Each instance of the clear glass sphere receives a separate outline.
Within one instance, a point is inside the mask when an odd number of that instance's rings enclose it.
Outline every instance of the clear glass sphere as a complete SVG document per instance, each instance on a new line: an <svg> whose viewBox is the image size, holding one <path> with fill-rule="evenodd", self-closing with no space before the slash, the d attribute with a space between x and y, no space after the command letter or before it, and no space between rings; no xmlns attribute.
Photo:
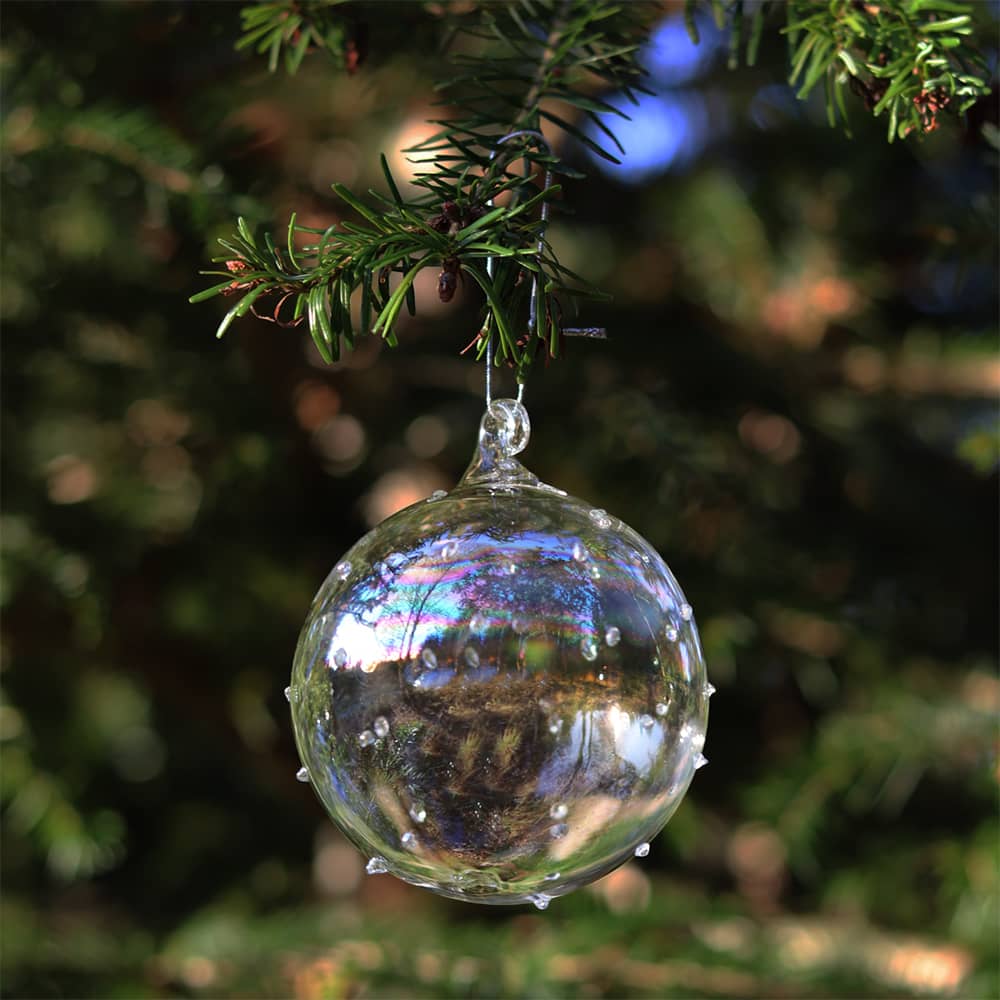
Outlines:
<svg viewBox="0 0 1000 1000"><path fill-rule="evenodd" d="M710 691L692 611L668 567L648 543L619 520L539 481L513 457L528 443L528 414L514 400L496 400L483 418L477 455L459 485L393 515L358 542L334 568L315 598L298 642L289 697L303 771L337 825L370 858L369 873L387 872L446 896L484 903L546 902L605 875L635 854L641 856L676 808L702 762Z"/></svg>

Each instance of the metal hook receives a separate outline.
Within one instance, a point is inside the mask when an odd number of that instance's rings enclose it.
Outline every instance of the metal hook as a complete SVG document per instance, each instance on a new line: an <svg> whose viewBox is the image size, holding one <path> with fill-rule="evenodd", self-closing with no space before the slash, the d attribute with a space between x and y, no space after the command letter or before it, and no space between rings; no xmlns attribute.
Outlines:
<svg viewBox="0 0 1000 1000"><path fill-rule="evenodd" d="M495 158L501 145L510 140L517 138L527 137L551 156L553 151L542 133L536 130L523 129L511 132L497 140L490 156L491 161ZM486 365L485 384L486 403L488 408L492 400L492 331L488 336L485 354ZM540 277L536 272L532 279L532 286L529 307L529 331L536 327ZM541 227L537 248L539 255L544 251L544 237L549 216L549 202L543 198L540 216ZM552 184L552 172L550 168L546 168L542 190L547 190ZM488 257L486 266L488 276L493 279L495 257ZM518 384L517 400L522 401L524 390L524 384L521 380ZM493 207L493 199L488 203Z"/></svg>

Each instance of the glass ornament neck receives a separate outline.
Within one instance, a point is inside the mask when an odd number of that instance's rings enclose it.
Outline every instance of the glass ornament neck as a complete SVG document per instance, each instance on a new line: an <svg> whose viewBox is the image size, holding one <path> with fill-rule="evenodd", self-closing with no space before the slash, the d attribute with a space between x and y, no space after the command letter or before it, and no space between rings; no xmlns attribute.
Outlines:
<svg viewBox="0 0 1000 1000"><path fill-rule="evenodd" d="M519 401L514 399L497 399L490 402L481 420L477 447L469 466L459 483L459 487L473 485L539 485L539 479L515 458L527 446L530 436L530 421L527 411Z"/></svg>

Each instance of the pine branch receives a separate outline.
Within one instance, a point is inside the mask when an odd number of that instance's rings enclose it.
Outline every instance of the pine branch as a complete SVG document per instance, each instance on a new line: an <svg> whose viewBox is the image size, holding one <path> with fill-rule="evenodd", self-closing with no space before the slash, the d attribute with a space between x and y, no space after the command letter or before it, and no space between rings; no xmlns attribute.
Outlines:
<svg viewBox="0 0 1000 1000"><path fill-rule="evenodd" d="M590 93L596 88L615 88L633 99L643 74L635 55L648 33L647 5L618 6L604 0L522 0L501 6L482 5L475 20L461 29L476 49L453 59L458 74L438 86L454 115L434 121L439 131L409 151L430 165L413 182L422 193L404 202L383 155L382 165L391 199L370 191L374 207L338 183L333 190L359 219L320 231L289 222L284 247L278 248L268 233L259 238L240 220L237 234L223 242L222 270L204 272L227 278L193 297L196 302L218 294L240 297L219 325L218 337L247 312L284 326L307 324L318 351L327 363L338 359L342 342L351 348L357 336L377 333L393 346L402 306L415 312L414 280L425 267L439 268L438 296L450 302L458 281L468 277L484 294L483 322L474 342L482 354L489 338L495 335L498 359L523 371L541 347L552 356L558 354L566 310L580 298L601 295L559 261L546 239L540 205L561 193L558 184L539 190L535 174L580 175L527 137L501 143L511 132L540 131L543 123L554 125L612 161L614 154L552 108L558 102L598 124L618 149L617 140L599 116L616 110ZM266 3L253 28L239 43L268 50L274 68L283 44L295 43L292 69L299 65L302 32L317 30L306 22L304 6L294 3ZM534 282L539 291L534 329L525 329L526 303ZM357 330L352 319L352 297L360 291L360 316ZM295 237L305 232L318 239L296 250Z"/></svg>
<svg viewBox="0 0 1000 1000"><path fill-rule="evenodd" d="M235 46L239 50L253 47L258 54L267 54L270 72L274 72L282 58L287 72L294 75L309 51L324 50L339 68L354 72L363 60L366 46L363 31L353 31L348 19L335 15L334 8L342 7L349 0L275 0L243 8L241 14L243 33Z"/></svg>
<svg viewBox="0 0 1000 1000"><path fill-rule="evenodd" d="M565 329L564 314L582 298L601 294L562 265L545 239L536 175L581 176L530 139L500 143L510 133L553 127L615 164L622 149L606 120L623 113L599 97L600 91L615 90L635 102L643 77L636 53L649 34L651 8L644 4L617 5L609 0L520 0L498 5L478 5L473 17L456 24L471 51L454 57L455 76L437 85L453 115L432 121L439 130L408 151L428 165L413 181L420 194L404 202L383 158L382 163L391 200L370 191L367 201L337 184L333 190L358 218L319 233L290 221L283 249L267 234L257 238L242 221L211 274L227 278L193 298L194 302L218 294L240 297L219 325L218 336L247 312L288 327L306 323L322 357L331 362L360 335L375 333L394 345L401 308L415 313L414 282L421 269L438 268L438 297L450 302L459 280L470 279L484 293L483 321L474 342L482 354L489 338L496 336L498 360L523 370L540 349L556 356ZM791 57L790 79L802 99L823 82L831 124L846 117L846 89L859 93L873 115L887 114L889 139L935 130L942 112L961 113L988 90L983 59L967 40L973 28L969 5L951 0L787 0L760 0L745 32L742 0L686 0L686 19L696 38L694 13L707 2L718 24L731 23L731 64L738 62L746 38L746 61L754 63L767 17L776 10L784 10ZM362 54L356 30L352 38L345 0L270 0L243 11L244 34L238 45L267 53L273 71L284 53L286 69L295 72L309 48L324 48L352 71ZM526 329L527 299L535 282L540 290L533 329ZM320 237L302 250L295 249L296 236L304 233ZM359 329L354 329L352 299L360 297ZM551 201L561 190L554 184L541 196ZM597 140L581 124L596 128Z"/></svg>
<svg viewBox="0 0 1000 1000"><path fill-rule="evenodd" d="M753 7L745 55L748 65L754 65L765 22L775 12L784 12L786 23L782 30L789 40L790 70L789 81L803 100L822 82L825 88L829 124L847 123L847 90L858 96L873 116L887 115L888 141L936 131L943 113L961 115L990 91L988 70L981 54L969 40L973 30L973 5L955 0L831 0L822 4L809 0L764 0ZM707 2L720 28L730 23L730 67L738 66L749 8L740 0L686 0L685 16L693 41L698 42L695 14Z"/></svg>

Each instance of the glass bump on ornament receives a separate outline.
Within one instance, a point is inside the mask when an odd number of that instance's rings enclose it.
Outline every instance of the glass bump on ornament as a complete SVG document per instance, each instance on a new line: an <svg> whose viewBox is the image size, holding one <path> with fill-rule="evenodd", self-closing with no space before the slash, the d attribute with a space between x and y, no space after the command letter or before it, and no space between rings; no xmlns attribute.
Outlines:
<svg viewBox="0 0 1000 1000"><path fill-rule="evenodd" d="M335 822L368 859L369 874L388 873L447 897L489 904L533 903L539 907L649 852L648 844L673 814L702 763L710 692L693 613L666 563L640 535L609 514L543 483L516 459L530 438L528 414L517 400L497 399L487 406L472 463L453 492L436 494L389 517L357 543L334 568L314 599L296 650L289 698L302 771Z"/></svg>

